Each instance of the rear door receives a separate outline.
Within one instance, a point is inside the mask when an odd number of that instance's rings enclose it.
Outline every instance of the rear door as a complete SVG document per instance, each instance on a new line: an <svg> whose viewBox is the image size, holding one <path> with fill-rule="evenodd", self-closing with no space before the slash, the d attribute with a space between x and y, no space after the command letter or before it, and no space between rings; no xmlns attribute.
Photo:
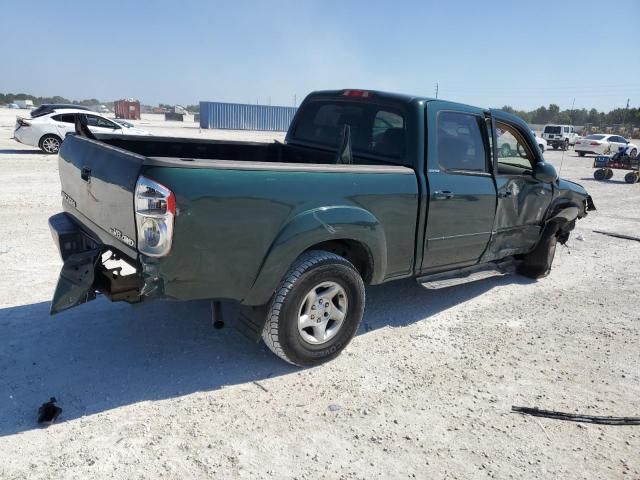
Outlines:
<svg viewBox="0 0 640 480"><path fill-rule="evenodd" d="M97 235L102 242L114 246L130 256L136 256L136 233L134 213L134 191L144 158L139 155L109 146L93 140L71 135L63 143L59 153L59 169L64 209L81 220Z"/></svg>
<svg viewBox="0 0 640 480"><path fill-rule="evenodd" d="M55 127L59 135L63 140L67 134L75 131L75 115L68 113L66 114L57 114L52 116L51 119L55 123Z"/></svg>
<svg viewBox="0 0 640 480"><path fill-rule="evenodd" d="M426 164L429 189L429 202L422 267L423 271L435 270L477 263L489 242L493 225L496 205L496 190L491 171L489 140L485 114L482 110L446 102L432 101L427 106L427 159Z"/></svg>

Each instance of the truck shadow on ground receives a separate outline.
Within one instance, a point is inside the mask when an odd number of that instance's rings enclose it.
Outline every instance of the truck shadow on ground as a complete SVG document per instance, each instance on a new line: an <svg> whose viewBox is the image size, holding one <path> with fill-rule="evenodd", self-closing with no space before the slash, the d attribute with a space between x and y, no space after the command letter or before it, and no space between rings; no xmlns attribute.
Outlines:
<svg viewBox="0 0 640 480"><path fill-rule="evenodd" d="M251 341L231 325L222 331L212 328L209 302L152 302L143 305L111 304L104 298L53 317L48 317L49 302L0 309L0 437L38 428L35 415L40 404L55 396L64 410L59 423L143 401L161 400L203 391L214 391L226 385L236 385L293 373L299 370L279 360L262 344ZM476 297L493 288L512 283L528 283L533 281L515 275L490 279L437 291L426 290L410 279L368 288L366 313L359 334L387 326L404 326L419 321Z"/></svg>

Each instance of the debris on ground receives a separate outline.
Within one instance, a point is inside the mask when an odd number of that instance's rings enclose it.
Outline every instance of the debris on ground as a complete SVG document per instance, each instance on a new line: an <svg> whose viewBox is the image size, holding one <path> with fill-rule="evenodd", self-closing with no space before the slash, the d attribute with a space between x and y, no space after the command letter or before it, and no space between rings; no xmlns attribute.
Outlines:
<svg viewBox="0 0 640 480"><path fill-rule="evenodd" d="M640 417L626 417L600 416L577 414L526 407L512 406L512 412L539 417L543 417L560 420L578 422L599 424L608 425L640 425Z"/></svg>
<svg viewBox="0 0 640 480"><path fill-rule="evenodd" d="M609 232L597 230L593 230L594 233L605 235L616 238L624 239L629 240L636 241L640 242L640 237L623 234L621 234L613 232Z"/></svg>

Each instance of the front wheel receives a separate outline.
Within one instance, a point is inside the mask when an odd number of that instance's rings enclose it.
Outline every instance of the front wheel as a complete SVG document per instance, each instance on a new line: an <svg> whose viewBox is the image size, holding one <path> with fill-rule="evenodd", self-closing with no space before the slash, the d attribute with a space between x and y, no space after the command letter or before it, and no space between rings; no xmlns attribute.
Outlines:
<svg viewBox="0 0 640 480"><path fill-rule="evenodd" d="M595 170L593 175L595 180L601 181L606 179L606 171L603 169L599 169Z"/></svg>
<svg viewBox="0 0 640 480"><path fill-rule="evenodd" d="M550 272L555 255L557 243L557 237L555 232L551 233L543 232L543 235L535 249L531 252L524 256L522 264L518 268L518 273L527 277L537 279L547 276Z"/></svg>
<svg viewBox="0 0 640 480"><path fill-rule="evenodd" d="M281 282L272 300L262 334L262 338L270 350L285 361L298 366L311 366L326 362L338 356L354 336L359 326L364 312L365 294L364 283L359 273L351 263L344 258L329 252L317 250L307 252L299 257Z"/></svg>
<svg viewBox="0 0 640 480"><path fill-rule="evenodd" d="M638 175L635 173L637 172L630 172L626 174L624 178L625 182L629 184L633 184L637 182L638 180Z"/></svg>
<svg viewBox="0 0 640 480"><path fill-rule="evenodd" d="M587 154L584 152L579 151L578 153L577 151L578 156L583 157Z"/></svg>

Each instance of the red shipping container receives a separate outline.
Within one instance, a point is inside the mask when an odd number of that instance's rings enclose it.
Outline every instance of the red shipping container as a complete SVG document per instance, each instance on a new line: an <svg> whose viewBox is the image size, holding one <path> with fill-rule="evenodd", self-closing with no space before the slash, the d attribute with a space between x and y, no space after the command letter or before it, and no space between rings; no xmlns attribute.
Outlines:
<svg viewBox="0 0 640 480"><path fill-rule="evenodd" d="M133 120L141 120L140 111L140 102L136 100L119 100L114 102L114 110L116 118L122 119Z"/></svg>

